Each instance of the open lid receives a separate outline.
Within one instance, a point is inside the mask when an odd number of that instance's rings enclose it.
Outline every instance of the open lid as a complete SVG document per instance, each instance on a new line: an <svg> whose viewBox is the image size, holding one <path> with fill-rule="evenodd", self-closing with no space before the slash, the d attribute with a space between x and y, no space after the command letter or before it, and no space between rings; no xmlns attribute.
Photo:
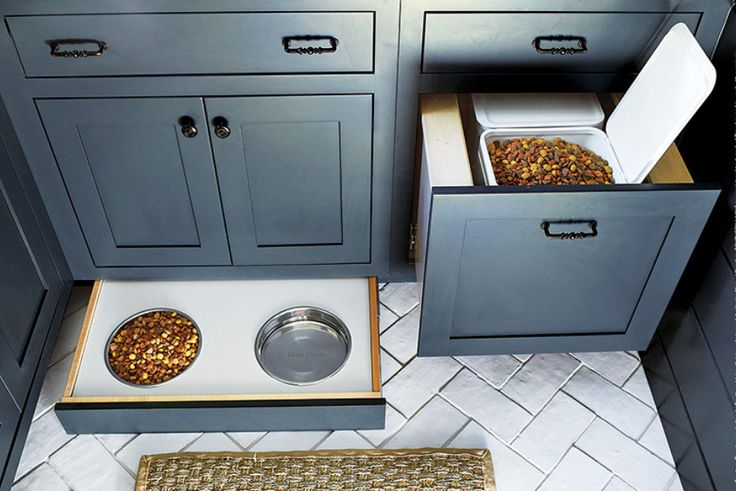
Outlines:
<svg viewBox="0 0 736 491"><path fill-rule="evenodd" d="M486 93L472 95L477 123L484 128L564 127L577 126L590 126L601 127L604 118L604 114L597 97L594 93Z"/></svg>
<svg viewBox="0 0 736 491"><path fill-rule="evenodd" d="M641 183L708 96L714 87L716 76L715 69L685 24L677 23L664 37L609 118L605 129L628 183Z"/></svg>

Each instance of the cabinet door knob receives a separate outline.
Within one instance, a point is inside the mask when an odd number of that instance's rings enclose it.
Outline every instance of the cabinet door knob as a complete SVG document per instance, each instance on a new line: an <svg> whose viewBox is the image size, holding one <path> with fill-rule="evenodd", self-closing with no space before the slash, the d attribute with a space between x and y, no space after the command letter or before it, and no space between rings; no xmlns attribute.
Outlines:
<svg viewBox="0 0 736 491"><path fill-rule="evenodd" d="M183 135L187 138L193 138L197 135L198 131L196 127L195 122L192 118L188 116L183 116L185 117L180 118L179 122L181 126L181 131Z"/></svg>
<svg viewBox="0 0 736 491"><path fill-rule="evenodd" d="M223 117L219 117L214 118L213 122L215 134L218 138L225 139L232 133L228 125L228 121Z"/></svg>

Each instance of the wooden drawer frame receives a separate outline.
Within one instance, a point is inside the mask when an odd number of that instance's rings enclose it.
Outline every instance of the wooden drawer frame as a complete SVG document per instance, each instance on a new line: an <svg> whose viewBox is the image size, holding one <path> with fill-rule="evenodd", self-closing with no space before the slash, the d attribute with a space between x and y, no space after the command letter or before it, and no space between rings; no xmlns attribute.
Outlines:
<svg viewBox="0 0 736 491"><path fill-rule="evenodd" d="M371 391L304 394L244 394L173 396L166 395L126 396L74 396L74 389L103 281L98 279L94 285L63 395L55 407L56 413L65 429L70 433L184 432L203 431L242 431L380 429L384 427L385 400L382 396L381 386L378 308L378 287L376 277L368 277L369 299L371 362Z"/></svg>

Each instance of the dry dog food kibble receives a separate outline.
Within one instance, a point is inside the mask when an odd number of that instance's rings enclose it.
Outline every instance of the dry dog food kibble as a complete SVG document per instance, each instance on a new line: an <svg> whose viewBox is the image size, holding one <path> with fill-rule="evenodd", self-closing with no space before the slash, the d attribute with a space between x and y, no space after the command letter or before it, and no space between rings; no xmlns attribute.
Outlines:
<svg viewBox="0 0 736 491"><path fill-rule="evenodd" d="M154 385L168 381L184 371L196 357L200 345L199 334L191 319L177 312L162 310L142 314L127 322L119 328L110 341L107 354L109 365L114 373L122 380L139 385Z"/></svg>
<svg viewBox="0 0 736 491"><path fill-rule="evenodd" d="M494 141L487 145L496 182L500 185L531 185L554 184L558 185L575 184L614 184L611 168L606 160L584 147L556 138L551 141L538 138L519 138L505 141Z"/></svg>

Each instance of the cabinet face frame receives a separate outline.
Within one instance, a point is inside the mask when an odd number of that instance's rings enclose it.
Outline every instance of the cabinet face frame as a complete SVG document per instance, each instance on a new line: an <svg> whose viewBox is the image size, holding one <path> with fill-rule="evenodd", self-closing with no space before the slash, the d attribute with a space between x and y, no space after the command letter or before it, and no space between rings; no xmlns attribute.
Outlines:
<svg viewBox="0 0 736 491"><path fill-rule="evenodd" d="M104 280L97 280L94 284L65 388L61 400L62 404L111 403L157 403L236 402L267 401L313 401L381 399L381 387L378 312L378 286L376 277L369 277L369 301L371 356L371 392L344 392L305 394L238 394L216 395L178 395L106 396L74 396L74 387L80 368L100 292Z"/></svg>
<svg viewBox="0 0 736 491"><path fill-rule="evenodd" d="M419 342L419 355L467 355L572 351L624 350L646 349L718 194L718 186L694 185L675 145L671 146L649 176L649 183L608 186L526 187L474 186L477 166L472 166L467 149L477 147L477 137L473 139L474 123L468 97L443 94L422 96L423 164L418 210L419 224L418 247L417 280L423 284ZM463 259L463 224L483 220L494 224L503 219L535 219L540 215L574 212L579 209L605 217L669 217L671 222L648 272L643 271L644 286L634 304L629 323L618 330L601 332L575 331L533 333L538 324L530 325L529 332L505 333L501 322L488 311L489 330L481 335L479 327L462 325L462 332L455 332L455 308L467 309L470 304L477 307L478 301L458 308L456 283L460 285ZM560 286L574 287L575 278L561 278ZM479 261L478 247L470 248L469 259ZM505 315L516 310L511 305ZM500 324L501 332L492 334ZM600 208L608 203L613 208ZM475 143L471 148L466 140ZM524 275L523 267L517 274Z"/></svg>

